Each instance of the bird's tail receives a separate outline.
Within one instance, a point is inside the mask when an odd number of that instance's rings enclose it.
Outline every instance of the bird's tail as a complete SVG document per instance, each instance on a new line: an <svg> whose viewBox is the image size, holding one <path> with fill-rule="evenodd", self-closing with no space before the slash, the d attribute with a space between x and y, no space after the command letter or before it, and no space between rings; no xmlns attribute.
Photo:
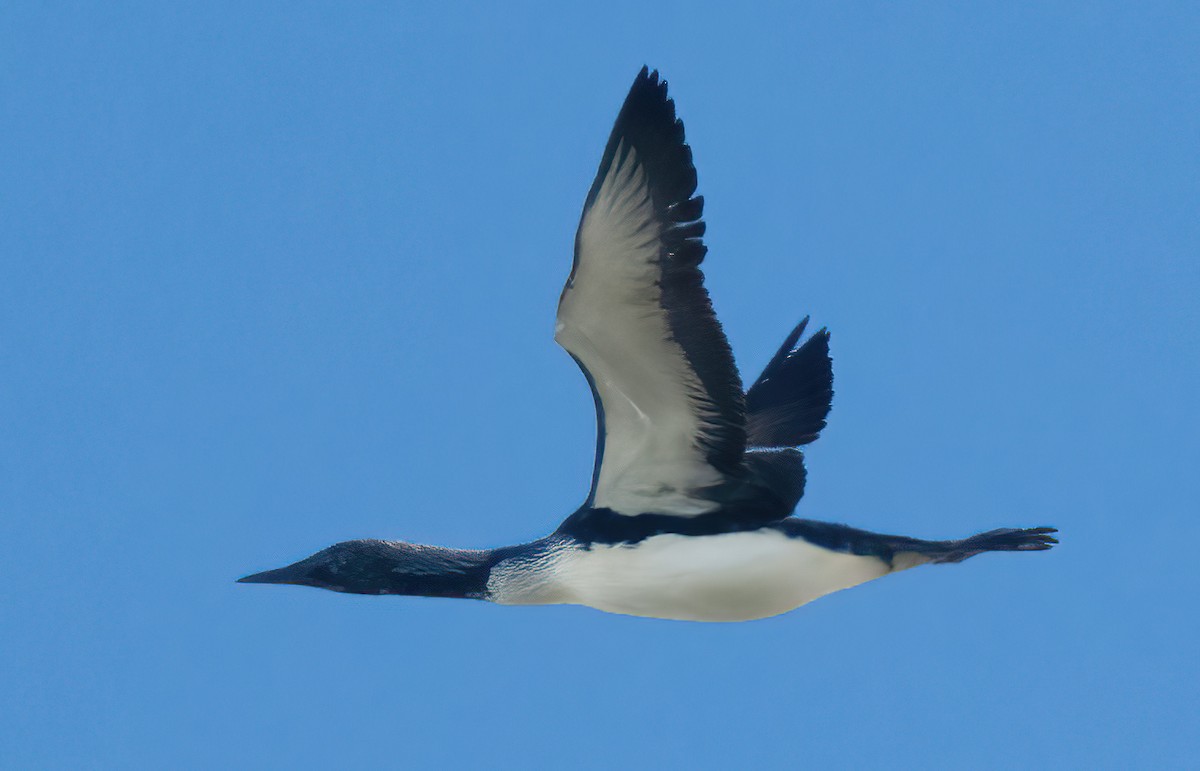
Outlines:
<svg viewBox="0 0 1200 771"><path fill-rule="evenodd" d="M829 352L829 333L824 327L801 344L796 345L810 320L806 316L789 335L762 373L746 393L747 445L752 448L793 448L813 442L825 426L832 399L832 364Z"/></svg>
<svg viewBox="0 0 1200 771"><path fill-rule="evenodd" d="M881 534L832 523L793 518L787 518L780 523L786 533L831 550L878 557L891 564L895 571L926 563L956 563L985 552L1004 551L1047 551L1059 542L1055 536L1058 531L1052 527L1018 528L1001 528L958 540L933 541L904 536Z"/></svg>

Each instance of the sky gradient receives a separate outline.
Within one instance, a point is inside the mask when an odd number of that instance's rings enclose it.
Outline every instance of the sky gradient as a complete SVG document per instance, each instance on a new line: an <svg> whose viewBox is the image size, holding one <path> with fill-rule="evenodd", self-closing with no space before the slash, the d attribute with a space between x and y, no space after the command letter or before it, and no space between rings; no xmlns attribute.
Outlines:
<svg viewBox="0 0 1200 771"><path fill-rule="evenodd" d="M1185 767L1200 744L1196 603L1200 438L1200 14L1191 3L768 4L737 12L724 3L602 3L580 12L556 4L248 3L9 3L0 17L0 333L0 765L16 768L410 768ZM763 622L712 625L633 619L573 607L508 608L463 601L345 596L303 588L235 585L235 577L288 563L339 540L371 536L473 548L517 543L548 533L587 495L595 420L585 380L552 339L555 304L568 270L578 213L624 93L643 63L662 70L684 120L706 202L707 284L748 382L801 315L831 329L836 391L828 429L808 453L809 485L798 515L920 537L951 538L1002 526L1059 526L1063 545L1046 554L999 554L889 577Z"/></svg>

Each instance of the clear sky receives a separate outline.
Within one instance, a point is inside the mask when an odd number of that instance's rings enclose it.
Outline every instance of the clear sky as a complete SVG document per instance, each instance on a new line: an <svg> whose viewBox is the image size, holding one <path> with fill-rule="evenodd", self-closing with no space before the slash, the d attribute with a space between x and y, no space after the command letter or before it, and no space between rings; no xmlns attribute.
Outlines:
<svg viewBox="0 0 1200 771"><path fill-rule="evenodd" d="M732 11L733 3L464 4L457 3L6 3L0 26L0 766L30 768L412 768L1183 767L1200 747L1197 554L1200 487L1200 14L1193 3L789 3ZM888 532L944 539L1002 526L1058 525L1063 544L1048 554L993 555L890 577L767 621L715 626L625 618L581 608L506 608L465 601L359 596L233 582L348 538L381 537L477 548L521 542L550 532L586 495L594 447L591 397L572 361L551 341L555 304L569 265L577 215L620 102L643 62L668 78L695 154L709 227L708 287L748 380L801 315L832 328L836 396L828 430L809 453L809 489L797 513Z"/></svg>

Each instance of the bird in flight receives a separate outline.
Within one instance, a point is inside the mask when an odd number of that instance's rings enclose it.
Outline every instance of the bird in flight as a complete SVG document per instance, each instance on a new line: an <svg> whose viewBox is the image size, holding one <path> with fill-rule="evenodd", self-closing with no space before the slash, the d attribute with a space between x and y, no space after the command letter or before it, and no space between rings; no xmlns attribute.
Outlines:
<svg viewBox="0 0 1200 771"><path fill-rule="evenodd" d="M594 395L598 428L594 470L588 498L550 536L521 545L476 551L381 540L342 541L292 565L243 577L239 582L314 586L339 592L469 598L510 605L577 604L619 614L696 621L742 621L778 615L835 591L926 563L955 563L987 551L1044 551L1056 543L1054 528L996 529L959 540L934 541L890 535L790 516L803 493L806 475L801 447L814 441L826 424L833 392L828 332L824 328L803 340L807 319L799 323L748 390L744 390L727 340L716 318L699 267L705 255L703 209L691 153L665 81L643 67L620 110L584 205L575 240L574 260L559 302L555 337L579 365Z"/></svg>

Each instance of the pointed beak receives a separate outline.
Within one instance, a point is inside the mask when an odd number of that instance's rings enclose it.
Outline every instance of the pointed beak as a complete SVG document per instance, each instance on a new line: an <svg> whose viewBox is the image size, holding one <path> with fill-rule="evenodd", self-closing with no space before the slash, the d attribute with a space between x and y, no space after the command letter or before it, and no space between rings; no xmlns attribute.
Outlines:
<svg viewBox="0 0 1200 771"><path fill-rule="evenodd" d="M237 579L237 583L283 584L298 584L304 573L293 565L287 567L256 573Z"/></svg>

